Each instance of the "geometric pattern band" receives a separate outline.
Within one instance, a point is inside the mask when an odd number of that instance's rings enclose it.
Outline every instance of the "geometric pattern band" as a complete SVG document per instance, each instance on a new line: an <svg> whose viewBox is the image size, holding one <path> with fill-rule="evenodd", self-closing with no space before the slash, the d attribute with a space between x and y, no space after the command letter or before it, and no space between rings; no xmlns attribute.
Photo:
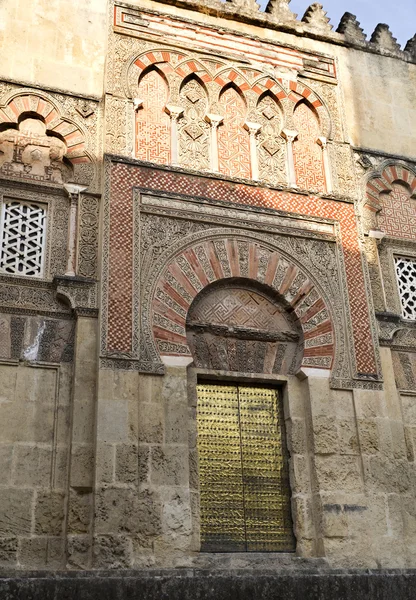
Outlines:
<svg viewBox="0 0 416 600"><path fill-rule="evenodd" d="M1 236L0 268L3 272L27 276L42 276L42 271L46 232L46 211L45 206L26 202L14 201L8 201L3 204L3 208Z"/></svg>

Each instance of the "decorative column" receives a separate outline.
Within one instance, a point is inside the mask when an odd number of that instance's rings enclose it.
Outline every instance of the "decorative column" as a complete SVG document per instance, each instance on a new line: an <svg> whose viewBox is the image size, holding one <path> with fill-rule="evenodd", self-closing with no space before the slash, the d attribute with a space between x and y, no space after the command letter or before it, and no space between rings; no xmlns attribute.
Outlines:
<svg viewBox="0 0 416 600"><path fill-rule="evenodd" d="M327 137L318 137L317 142L322 148L322 153L324 170L327 190L328 193L332 193L333 189L332 181L332 177L330 168L328 151L327 144Z"/></svg>
<svg viewBox="0 0 416 600"><path fill-rule="evenodd" d="M244 125L245 129L249 132L250 147L250 151L251 173L252 179L257 180L259 179L259 169L258 158L256 137L259 132L261 128L260 124L250 122L246 122Z"/></svg>
<svg viewBox="0 0 416 600"><path fill-rule="evenodd" d="M78 221L78 209L80 194L85 191L88 187L69 183L70 184L63 185L68 194L70 199L70 206L68 230L67 259L67 264L65 276L74 277L76 274L76 250Z"/></svg>
<svg viewBox="0 0 416 600"><path fill-rule="evenodd" d="M219 171L218 141L218 132L217 132L219 125L223 122L223 117L219 115L215 114L207 114L204 119L210 124L211 128L211 142L210 146L211 150L210 152L211 166L211 170L215 172Z"/></svg>
<svg viewBox="0 0 416 600"><path fill-rule="evenodd" d="M295 130L291 130L285 129L282 131L282 135L286 141L288 171L289 187L293 188L297 187L296 179L296 175L294 162L293 143L297 137L299 133Z"/></svg>
<svg viewBox="0 0 416 600"><path fill-rule="evenodd" d="M179 150L178 127L178 120L182 115L185 110L181 107L173 105L166 105L165 110L170 117L171 121L171 165L179 165Z"/></svg>

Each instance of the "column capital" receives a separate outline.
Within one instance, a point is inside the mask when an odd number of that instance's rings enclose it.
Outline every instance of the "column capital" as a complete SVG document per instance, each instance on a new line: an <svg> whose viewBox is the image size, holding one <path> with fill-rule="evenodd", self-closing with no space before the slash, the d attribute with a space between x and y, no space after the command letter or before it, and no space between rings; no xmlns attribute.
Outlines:
<svg viewBox="0 0 416 600"><path fill-rule="evenodd" d="M165 111L171 118L171 119L176 121L183 114L184 110L184 108L179 106L173 105L166 105L165 107Z"/></svg>
<svg viewBox="0 0 416 600"><path fill-rule="evenodd" d="M142 109L144 105L144 101L141 99L137 97L133 99L133 105L135 112L137 112L141 109Z"/></svg>
<svg viewBox="0 0 416 600"><path fill-rule="evenodd" d="M250 136L254 136L259 132L261 128L261 124L256 123L247 121L244 124L244 128L249 132Z"/></svg>
<svg viewBox="0 0 416 600"><path fill-rule="evenodd" d="M318 137L316 141L317 141L318 145L320 145L323 149L326 148L327 144L328 141L326 137L322 136Z"/></svg>
<svg viewBox="0 0 416 600"><path fill-rule="evenodd" d="M76 184L70 183L68 183L63 186L68 195L71 199L72 200L78 200L80 194L87 190L88 186L84 186Z"/></svg>
<svg viewBox="0 0 416 600"><path fill-rule="evenodd" d="M298 136L298 131L295 130L283 129L281 133L282 137L289 143L293 143Z"/></svg>
<svg viewBox="0 0 416 600"><path fill-rule="evenodd" d="M217 128L222 122L224 118L223 116L216 114L211 113L207 113L204 118L213 128Z"/></svg>

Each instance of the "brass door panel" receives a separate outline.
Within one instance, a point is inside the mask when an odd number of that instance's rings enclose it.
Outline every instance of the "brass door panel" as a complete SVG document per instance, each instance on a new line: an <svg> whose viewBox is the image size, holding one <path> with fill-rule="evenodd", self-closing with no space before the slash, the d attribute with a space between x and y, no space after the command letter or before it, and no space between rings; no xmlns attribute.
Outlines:
<svg viewBox="0 0 416 600"><path fill-rule="evenodd" d="M294 544L290 508L290 491L283 433L283 416L277 390L271 388L229 385L198 385L198 444L200 483L201 549L207 551L294 551Z"/></svg>

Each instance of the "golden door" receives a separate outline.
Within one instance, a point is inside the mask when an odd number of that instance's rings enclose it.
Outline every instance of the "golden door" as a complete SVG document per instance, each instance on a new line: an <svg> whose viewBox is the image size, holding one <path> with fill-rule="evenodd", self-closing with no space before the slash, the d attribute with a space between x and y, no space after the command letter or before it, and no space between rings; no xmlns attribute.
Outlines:
<svg viewBox="0 0 416 600"><path fill-rule="evenodd" d="M290 491L287 458L284 436L284 423L280 398L276 389L265 387L203 384L197 386L198 404L198 445L200 488L201 545L203 551L221 552L252 551L294 551L294 542L290 506Z"/></svg>

